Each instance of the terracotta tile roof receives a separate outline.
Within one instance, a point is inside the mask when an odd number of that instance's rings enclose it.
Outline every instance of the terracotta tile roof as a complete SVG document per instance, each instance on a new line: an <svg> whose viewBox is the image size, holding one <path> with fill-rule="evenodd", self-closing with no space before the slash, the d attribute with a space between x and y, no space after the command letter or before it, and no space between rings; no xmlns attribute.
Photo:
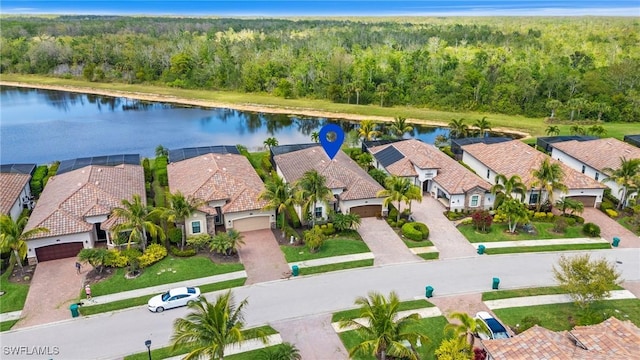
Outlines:
<svg viewBox="0 0 640 360"><path fill-rule="evenodd" d="M494 360L512 359L533 360L620 360L634 358L640 351L640 329L629 321L623 322L613 317L599 324L588 326L579 326L569 332L565 331L555 332L544 328L537 325L514 337L506 339L490 340L483 340L482 344Z"/></svg>
<svg viewBox="0 0 640 360"><path fill-rule="evenodd" d="M563 171L564 175L563 183L570 189L594 189L605 188L605 185L577 171L518 140L492 144L480 143L462 146L463 151L472 156L498 174L503 174L509 177L515 175L519 175L526 186L531 188L536 179L532 176L532 170L539 168L540 164L546 159L550 159L551 163L559 163Z"/></svg>
<svg viewBox="0 0 640 360"><path fill-rule="evenodd" d="M31 177L29 174L9 173L0 173L0 214L9 214L13 205L19 197L26 184L30 181Z"/></svg>
<svg viewBox="0 0 640 360"><path fill-rule="evenodd" d="M370 148L373 155L389 147L394 147L406 157L392 164L386 168L389 173L399 176L418 176L414 166L423 169L437 169L437 174L434 180L436 182L450 194L462 194L471 189L478 187L488 191L490 190L492 185L445 154L434 146L414 139L410 139L376 147Z"/></svg>
<svg viewBox="0 0 640 360"><path fill-rule="evenodd" d="M86 217L109 214L113 208L121 206L121 199L131 200L136 193L145 201L144 173L142 167L138 165L123 164L116 166L103 166L93 165L51 177L48 181L25 228L27 230L37 227L46 227L50 231L43 236L49 237L91 231L92 225L84 220Z"/></svg>
<svg viewBox="0 0 640 360"><path fill-rule="evenodd" d="M257 199L265 187L263 183L245 156L234 154L217 154L209 153L181 161L170 163L168 167L168 175L171 192L181 191L185 196L192 196L207 202L218 201L227 201L222 208L223 213L258 210L265 206L266 201ZM205 206L202 210L211 214L211 207Z"/></svg>
<svg viewBox="0 0 640 360"><path fill-rule="evenodd" d="M285 179L288 183L294 183L303 176L305 172L315 169L319 173L327 178L327 186L332 189L346 189L340 195L340 200L346 200L367 199L376 198L376 194L383 188L372 178L359 165L340 150L333 160L329 159L322 148L318 146L274 156L274 161L282 172Z"/></svg>
<svg viewBox="0 0 640 360"><path fill-rule="evenodd" d="M600 170L607 168L615 169L620 167L620 158L624 157L627 159L640 158L640 149L629 144L613 138L606 138L587 141L568 141L551 144L552 146L595 169Z"/></svg>

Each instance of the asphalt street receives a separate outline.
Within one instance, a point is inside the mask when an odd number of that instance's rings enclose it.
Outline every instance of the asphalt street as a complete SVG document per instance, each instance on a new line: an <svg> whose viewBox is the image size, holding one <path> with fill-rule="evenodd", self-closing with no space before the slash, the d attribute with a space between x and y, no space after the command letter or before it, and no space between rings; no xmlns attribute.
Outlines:
<svg viewBox="0 0 640 360"><path fill-rule="evenodd" d="M434 296L490 291L493 277L500 278L500 288L512 288L555 285L551 270L561 254L557 253L533 253L496 256L484 256L402 264L350 270L306 277L301 277L256 284L234 289L236 300L247 298L249 303L246 309L246 320L249 327L276 321L332 312L353 307L354 299L374 290L384 294L395 290L403 301L423 297L426 285L434 286ZM41 326L16 330L2 333L0 339L2 346L1 359L119 359L128 354L146 351L145 340L152 339L152 349L169 345L172 329L172 322L189 311L185 308L166 311L160 314L151 313L144 307L136 307L128 310L77 318ZM611 250L589 251L593 257L604 256L615 264L625 280L640 280L640 249L615 249ZM216 294L210 294L207 298L214 299Z"/></svg>

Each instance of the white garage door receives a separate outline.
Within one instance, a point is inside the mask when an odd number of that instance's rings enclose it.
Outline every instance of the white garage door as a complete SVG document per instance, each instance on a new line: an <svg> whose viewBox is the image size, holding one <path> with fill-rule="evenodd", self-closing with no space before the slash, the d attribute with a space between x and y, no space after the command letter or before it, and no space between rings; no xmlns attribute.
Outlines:
<svg viewBox="0 0 640 360"><path fill-rule="evenodd" d="M270 216L257 216L253 217L235 220L233 222L233 228L238 231L249 231L265 229L270 229Z"/></svg>

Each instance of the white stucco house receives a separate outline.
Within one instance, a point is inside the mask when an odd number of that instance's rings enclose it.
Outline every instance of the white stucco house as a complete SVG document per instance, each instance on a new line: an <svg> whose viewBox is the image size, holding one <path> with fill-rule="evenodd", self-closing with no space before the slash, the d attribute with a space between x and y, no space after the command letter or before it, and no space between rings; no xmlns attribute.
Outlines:
<svg viewBox="0 0 640 360"><path fill-rule="evenodd" d="M377 197L377 193L384 188L373 179L373 178L345 153L341 151L331 160L319 144L301 144L272 147L271 151L276 171L287 183L294 184L308 171L315 170L326 179L326 183L333 193L333 200L327 204L317 203L311 215L318 219L326 219L331 211L345 213L354 213L364 217L382 216L383 212L382 205L384 199ZM296 209L301 220L305 219L299 206Z"/></svg>
<svg viewBox="0 0 640 360"><path fill-rule="evenodd" d="M232 228L238 231L249 231L265 229L269 229L275 226L275 210L262 210L267 201L257 199L264 188L264 184L246 157L237 153L237 149L232 153L226 151L222 153L210 152L216 151L217 147L206 147L194 152L192 157L183 157L178 161L172 161L167 165L169 185L171 193L181 192L185 197L193 197L206 203L185 221L186 237L201 234L215 235L216 227L220 231L225 231ZM171 154L181 150L171 150L169 158L172 159ZM223 149L229 147L219 147Z"/></svg>
<svg viewBox="0 0 640 360"><path fill-rule="evenodd" d="M526 204L533 205L537 203L540 188L533 187L535 180L531 172L539 168L541 163L546 159L560 164L564 174L563 184L568 187L568 193L559 192L553 194L554 201L568 196L583 203L585 207L594 207L601 203L605 186L592 178L583 174L518 140L492 144L479 143L462 146L463 154L462 161L474 170L477 174L493 184L495 184L496 175L503 174L508 178L514 175L519 175L528 190L524 200ZM549 196L543 190L541 202L545 201Z"/></svg>
<svg viewBox="0 0 640 360"><path fill-rule="evenodd" d="M32 209L35 204L34 199L31 193L30 185L30 181L35 168L35 164L8 164L0 166L0 214L8 215L16 222L24 209Z"/></svg>
<svg viewBox="0 0 640 360"><path fill-rule="evenodd" d="M587 141L568 141L555 143L551 145L551 157L595 180L603 183L611 189L611 194L621 201L623 194L622 187L614 181L603 181L607 176L604 172L605 168L616 169L621 167L621 158L630 159L640 159L640 149L627 143L621 141L614 138L606 138ZM634 198L635 194L628 198Z"/></svg>
<svg viewBox="0 0 640 360"><path fill-rule="evenodd" d="M134 195L139 195L146 204L143 168L139 165L129 164L109 165L90 165L77 168L73 166L67 167L64 161L58 173L49 179L26 225L25 230L41 227L47 228L49 232L27 240L28 250L27 257L30 263L76 256L81 249L94 247L97 241L105 241L107 246L112 246L107 224L113 221L108 220L113 208L120 207L123 199L132 200ZM136 155L138 164L140 157Z"/></svg>
<svg viewBox="0 0 640 360"><path fill-rule="evenodd" d="M373 155L375 167L384 171L388 174L408 178L417 186L441 202L451 211L460 210L469 210L492 209L495 197L490 191L492 186L489 182L481 178L442 152L434 146L415 139L409 139L366 148Z"/></svg>

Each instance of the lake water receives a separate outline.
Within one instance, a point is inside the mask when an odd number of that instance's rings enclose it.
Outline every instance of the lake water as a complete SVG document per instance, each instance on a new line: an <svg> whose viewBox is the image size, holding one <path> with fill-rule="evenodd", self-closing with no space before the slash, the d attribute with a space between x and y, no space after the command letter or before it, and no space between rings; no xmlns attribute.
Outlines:
<svg viewBox="0 0 640 360"><path fill-rule="evenodd" d="M49 163L53 161L93 156L133 153L146 157L154 157L155 147L160 144L170 149L201 146L242 144L252 150L262 149L264 139L275 136L280 145L311 142L311 133L320 129L327 122L339 123L346 132L357 127L357 123L333 119L300 117L296 116L236 111L231 109L189 107L119 98L66 92L8 87L0 87L0 163ZM406 137L414 137L431 144L438 135L448 135L448 128L416 126L414 132Z"/></svg>

